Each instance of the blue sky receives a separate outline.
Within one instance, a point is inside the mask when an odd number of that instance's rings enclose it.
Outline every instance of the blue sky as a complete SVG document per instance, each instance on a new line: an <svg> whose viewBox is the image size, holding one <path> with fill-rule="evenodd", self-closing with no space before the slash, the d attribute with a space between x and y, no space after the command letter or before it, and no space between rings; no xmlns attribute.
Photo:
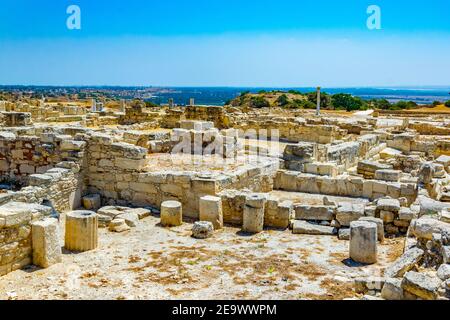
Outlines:
<svg viewBox="0 0 450 320"><path fill-rule="evenodd" d="M0 84L109 85L219 86L389 86L450 85L448 78L450 71L450 0L423 1L419 0L349 0L345 1L259 0L121 0L0 0ZM66 26L66 7L76 3L81 9L81 30L68 30ZM381 8L382 30L369 30L366 25L368 5L376 4Z"/></svg>

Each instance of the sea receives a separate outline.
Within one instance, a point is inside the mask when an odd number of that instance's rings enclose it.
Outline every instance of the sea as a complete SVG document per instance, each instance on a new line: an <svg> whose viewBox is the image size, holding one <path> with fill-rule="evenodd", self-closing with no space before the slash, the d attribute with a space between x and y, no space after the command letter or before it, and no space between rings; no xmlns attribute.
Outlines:
<svg viewBox="0 0 450 320"><path fill-rule="evenodd" d="M162 105L167 104L171 97L176 105L187 105L190 98L194 98L197 105L214 105L219 106L223 105L228 101L238 96L243 92L249 91L253 93L256 93L262 90L268 91L277 90L285 91L294 90L299 91L303 93L315 91L317 88L310 87L288 88L242 87L173 87L162 90L156 90L152 92L152 96L146 100ZM330 94L341 93L348 93L366 100L375 98L380 99L386 99L393 103L402 100L413 101L420 105L426 105L438 101L444 102L450 100L450 86L445 86L441 87L364 87L322 88L322 91Z"/></svg>

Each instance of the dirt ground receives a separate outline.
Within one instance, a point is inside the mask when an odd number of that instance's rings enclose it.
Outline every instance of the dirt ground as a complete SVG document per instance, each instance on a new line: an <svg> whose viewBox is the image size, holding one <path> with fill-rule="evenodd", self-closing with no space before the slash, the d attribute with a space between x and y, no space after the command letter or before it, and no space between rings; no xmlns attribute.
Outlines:
<svg viewBox="0 0 450 320"><path fill-rule="evenodd" d="M384 267L400 255L403 247L403 239L389 240L379 247L379 263L371 266L356 265L348 259L348 241L339 241L336 237L295 235L288 231L266 230L262 233L251 236L242 234L239 228L226 227L207 240L198 240L190 237L192 224L188 222L179 227L166 229L159 226L159 218L151 216L141 221L136 228L121 234L111 233L104 229L99 229L99 248L93 251L82 253L63 252L63 262L46 269L31 266L23 270L19 270L0 278L0 299L284 299L341 299L359 296L353 291L352 281L355 277L380 275Z"/></svg>

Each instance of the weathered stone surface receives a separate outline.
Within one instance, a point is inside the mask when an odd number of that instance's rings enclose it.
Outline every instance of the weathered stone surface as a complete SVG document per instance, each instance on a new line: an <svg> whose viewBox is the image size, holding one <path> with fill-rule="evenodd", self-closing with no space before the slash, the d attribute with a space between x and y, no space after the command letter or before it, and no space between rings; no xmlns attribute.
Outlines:
<svg viewBox="0 0 450 320"><path fill-rule="evenodd" d="M110 216L99 214L97 214L98 220L98 224L99 228L103 228L108 227L110 223L110 222L114 219Z"/></svg>
<svg viewBox="0 0 450 320"><path fill-rule="evenodd" d="M319 220L332 221L334 218L334 207L328 206L317 206L299 205L294 206L295 214L295 218L301 220Z"/></svg>
<svg viewBox="0 0 450 320"><path fill-rule="evenodd" d="M112 220L109 225L109 231L119 233L127 231L131 229L129 225L126 223L125 219L115 218L117 219Z"/></svg>
<svg viewBox="0 0 450 320"><path fill-rule="evenodd" d="M404 291L407 291L423 299L428 300L433 300L437 298L437 293L440 286L441 282L438 278L429 276L418 272L408 271L402 281L402 287Z"/></svg>
<svg viewBox="0 0 450 320"><path fill-rule="evenodd" d="M293 233L296 234L318 235L335 235L337 231L336 230L336 229L332 227L309 223L309 222L301 220L295 220L293 223Z"/></svg>
<svg viewBox="0 0 450 320"><path fill-rule="evenodd" d="M385 275L390 278L403 277L404 274L414 268L414 266L420 262L423 257L424 253L422 249L417 248L413 248L408 250L399 258L392 264L385 269Z"/></svg>
<svg viewBox="0 0 450 320"><path fill-rule="evenodd" d="M402 279L396 278L389 278L387 279L386 279L381 292L381 297L386 300L403 300L404 298L404 294L403 289L401 285L402 283Z"/></svg>
<svg viewBox="0 0 450 320"><path fill-rule="evenodd" d="M176 201L166 201L161 204L161 224L164 226L180 226L182 223L182 206L180 202Z"/></svg>
<svg viewBox="0 0 450 320"><path fill-rule="evenodd" d="M428 215L430 216L433 215L438 215L441 211L445 209L450 208L450 203L446 203L434 200L430 198L423 195L418 195L417 202L419 203L420 207L420 217Z"/></svg>
<svg viewBox="0 0 450 320"><path fill-rule="evenodd" d="M126 223L127 225L131 227L135 227L138 225L139 221L139 217L136 213L129 211L126 212L121 214L120 214L115 217L115 219L123 219Z"/></svg>
<svg viewBox="0 0 450 320"><path fill-rule="evenodd" d="M450 232L450 224L432 218L424 217L425 218L416 219L411 222L410 229L410 233L418 238L423 239L431 240L434 233L438 233L439 234L443 232L443 231Z"/></svg>
<svg viewBox="0 0 450 320"><path fill-rule="evenodd" d="M207 221L211 222L216 230L223 228L223 218L222 205L222 201L220 197L210 196L205 196L200 198L199 203L199 217L201 221Z"/></svg>
<svg viewBox="0 0 450 320"><path fill-rule="evenodd" d="M98 242L98 218L95 212L89 211L83 211L73 211L66 214L65 243L65 247L67 250L83 252L97 248Z"/></svg>
<svg viewBox="0 0 450 320"><path fill-rule="evenodd" d="M377 210L382 211L397 212L395 213L399 212L401 207L400 204L399 200L395 199L391 199L383 198L381 199L379 199L377 203Z"/></svg>
<svg viewBox="0 0 450 320"><path fill-rule="evenodd" d="M377 226L377 240L381 242L385 241L384 240L384 227L383 220L378 218L372 217L363 217L358 220L363 221L365 221L375 223Z"/></svg>
<svg viewBox="0 0 450 320"><path fill-rule="evenodd" d="M87 195L82 198L83 203L83 207L87 210L97 211L101 206L101 196L98 194L90 194L92 195Z"/></svg>
<svg viewBox="0 0 450 320"><path fill-rule="evenodd" d="M192 237L199 239L205 239L211 237L213 233L214 229L214 227L212 223L208 221L198 221L200 222L195 222L192 229Z"/></svg>
<svg viewBox="0 0 450 320"><path fill-rule="evenodd" d="M46 218L43 220L32 223L32 237L33 259L33 264L45 268L62 261L62 254L60 240L59 224L57 219L51 218Z"/></svg>
<svg viewBox="0 0 450 320"><path fill-rule="evenodd" d="M338 234L339 241L340 240L350 240L350 228L340 228Z"/></svg>
<svg viewBox="0 0 450 320"><path fill-rule="evenodd" d="M258 233L263 231L264 221L264 215L266 199L265 197L257 194L253 194L255 195L248 196L245 203L243 217L243 225L242 230L245 232Z"/></svg>
<svg viewBox="0 0 450 320"><path fill-rule="evenodd" d="M386 211L382 210L381 212L380 210L380 217L383 222L387 224L390 223L392 223L395 219L395 215L394 213L390 211Z"/></svg>
<svg viewBox="0 0 450 320"><path fill-rule="evenodd" d="M417 218L418 214L409 208L406 208L402 207L399 212L398 218L403 221L407 221L409 222L412 220Z"/></svg>
<svg viewBox="0 0 450 320"><path fill-rule="evenodd" d="M443 262L447 264L449 264L450 262L450 245L446 245L448 246L442 246L442 252Z"/></svg>
<svg viewBox="0 0 450 320"><path fill-rule="evenodd" d="M351 259L357 262L367 264L372 264L377 262L377 226L375 223L364 221L353 221L350 225L350 249L349 251Z"/></svg>
<svg viewBox="0 0 450 320"><path fill-rule="evenodd" d="M450 209L445 209L441 211L439 216L439 220L443 222L450 223Z"/></svg>
<svg viewBox="0 0 450 320"><path fill-rule="evenodd" d="M359 220L363 215L364 217L364 205L362 204L354 204L347 202L343 203L340 203L336 211L336 219L340 224L342 226L349 227L351 222Z"/></svg>
<svg viewBox="0 0 450 320"><path fill-rule="evenodd" d="M378 180L393 182L398 182L400 178L401 174L401 171L398 170L383 169L375 171L375 179Z"/></svg>
<svg viewBox="0 0 450 320"><path fill-rule="evenodd" d="M450 279L450 264L442 264L439 268L437 272L437 276L443 281L447 281L445 280Z"/></svg>

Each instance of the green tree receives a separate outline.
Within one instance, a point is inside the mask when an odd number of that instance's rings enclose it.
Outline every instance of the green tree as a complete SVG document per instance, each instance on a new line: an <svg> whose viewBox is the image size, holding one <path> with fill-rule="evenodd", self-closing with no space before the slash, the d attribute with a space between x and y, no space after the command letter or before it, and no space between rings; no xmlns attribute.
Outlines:
<svg viewBox="0 0 450 320"><path fill-rule="evenodd" d="M331 101L331 97L327 93L323 92L321 94L321 108L325 108L323 109L329 108L332 106ZM307 97L308 101L309 101L315 105L317 105L317 93L315 92L309 92L311 93L307 93Z"/></svg>
<svg viewBox="0 0 450 320"><path fill-rule="evenodd" d="M418 106L417 103L416 103L412 101L399 101L394 105L395 109L394 110L412 109L416 108Z"/></svg>
<svg viewBox="0 0 450 320"><path fill-rule="evenodd" d="M352 111L364 109L365 104L363 100L359 97L355 97L349 94L345 94L341 93L342 94L336 94L332 96L332 105L333 105L335 109L339 109L343 110Z"/></svg>
<svg viewBox="0 0 450 320"><path fill-rule="evenodd" d="M289 102L289 100L286 94L282 94L282 95L278 97L276 101L279 106L281 107L286 106Z"/></svg>
<svg viewBox="0 0 450 320"><path fill-rule="evenodd" d="M252 107L257 108L265 108L270 107L270 104L264 97L260 96L255 96L257 97L252 97L250 101Z"/></svg>
<svg viewBox="0 0 450 320"><path fill-rule="evenodd" d="M375 99L371 101L372 104L375 109L380 109L385 110L390 109L391 105L392 106L390 102L388 100L384 99Z"/></svg>
<svg viewBox="0 0 450 320"><path fill-rule="evenodd" d="M449 100L445 102L445 106L450 107L450 100Z"/></svg>
<svg viewBox="0 0 450 320"><path fill-rule="evenodd" d="M434 106L437 106L441 104L441 102L439 101L435 101L431 104Z"/></svg>

